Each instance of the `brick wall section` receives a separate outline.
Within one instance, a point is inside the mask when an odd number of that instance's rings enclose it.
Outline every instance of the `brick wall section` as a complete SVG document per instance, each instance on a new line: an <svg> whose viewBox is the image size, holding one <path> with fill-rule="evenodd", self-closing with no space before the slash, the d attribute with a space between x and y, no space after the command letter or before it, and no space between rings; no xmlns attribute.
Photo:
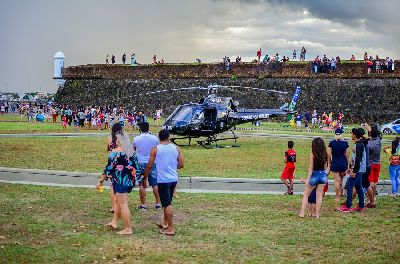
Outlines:
<svg viewBox="0 0 400 264"><path fill-rule="evenodd" d="M138 80L188 78L198 78L202 79L209 78L261 78L265 77L284 78L400 78L400 61L395 61L395 72L390 74L367 74L364 62L346 63L338 64L338 69L335 73L325 74L313 74L311 71L311 63L289 63L282 65L277 64L259 65L250 63L242 64L233 64L233 69L227 73L221 64L174 64L133 66L127 65L110 65L100 64L72 66L62 69L63 79L125 79Z"/></svg>

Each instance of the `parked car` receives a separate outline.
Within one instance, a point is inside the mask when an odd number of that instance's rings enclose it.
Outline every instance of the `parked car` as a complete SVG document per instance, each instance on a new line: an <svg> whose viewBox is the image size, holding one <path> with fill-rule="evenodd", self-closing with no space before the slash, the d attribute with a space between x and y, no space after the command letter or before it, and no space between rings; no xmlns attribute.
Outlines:
<svg viewBox="0 0 400 264"><path fill-rule="evenodd" d="M381 127L381 132L384 134L400 134L400 119L398 119L394 121L389 123L383 124Z"/></svg>

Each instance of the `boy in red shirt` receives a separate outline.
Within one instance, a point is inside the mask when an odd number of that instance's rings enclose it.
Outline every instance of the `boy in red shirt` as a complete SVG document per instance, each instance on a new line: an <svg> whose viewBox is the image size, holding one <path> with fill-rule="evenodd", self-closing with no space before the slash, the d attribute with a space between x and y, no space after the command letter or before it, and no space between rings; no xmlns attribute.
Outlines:
<svg viewBox="0 0 400 264"><path fill-rule="evenodd" d="M288 149L285 153L284 157L284 161L286 165L281 175L281 178L283 182L287 188L287 190L286 194L291 195L293 195L293 181L295 168L296 156L296 151L293 149L294 143L293 141L288 141Z"/></svg>

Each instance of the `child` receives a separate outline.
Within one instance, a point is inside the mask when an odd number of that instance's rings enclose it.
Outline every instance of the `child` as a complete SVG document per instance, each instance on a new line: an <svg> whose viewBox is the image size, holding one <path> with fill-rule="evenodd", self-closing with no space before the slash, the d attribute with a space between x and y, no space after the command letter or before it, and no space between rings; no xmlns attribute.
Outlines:
<svg viewBox="0 0 400 264"><path fill-rule="evenodd" d="M122 127L123 125L124 127L124 122L125 118L123 113L121 113L118 119L118 120Z"/></svg>
<svg viewBox="0 0 400 264"><path fill-rule="evenodd" d="M91 120L91 127L95 129L97 124L97 115L94 115Z"/></svg>
<svg viewBox="0 0 400 264"><path fill-rule="evenodd" d="M109 127L109 124L110 116L108 112L106 112L104 120L104 128L106 131Z"/></svg>
<svg viewBox="0 0 400 264"><path fill-rule="evenodd" d="M284 169L281 175L281 179L287 188L287 192L284 194L293 195L293 181L295 168L296 156L296 151L293 149L294 143L293 141L288 141L288 149L285 153L284 157L284 161L286 164Z"/></svg>
<svg viewBox="0 0 400 264"><path fill-rule="evenodd" d="M73 124L74 128L74 131L78 131L79 129L79 121L76 115L74 118Z"/></svg>
<svg viewBox="0 0 400 264"><path fill-rule="evenodd" d="M63 115L61 121L62 119L62 125L64 130L66 130L67 122L67 120L66 115Z"/></svg>
<svg viewBox="0 0 400 264"><path fill-rule="evenodd" d="M310 214L309 216L314 217L316 217L316 204L317 192L317 188L314 188L314 189L311 193L308 198L308 202L309 206ZM327 182L324 187L323 190L323 196L321 197L324 197L326 192L327 192L328 188L328 182Z"/></svg>
<svg viewBox="0 0 400 264"><path fill-rule="evenodd" d="M115 115L113 112L110 116L110 124L109 125L111 129L114 125L115 121Z"/></svg>
<svg viewBox="0 0 400 264"><path fill-rule="evenodd" d="M101 126L102 126L100 115L97 119L97 126L98 130L101 130Z"/></svg>
<svg viewBox="0 0 400 264"><path fill-rule="evenodd" d="M308 216L313 217L315 217L316 209L316 187L310 194L308 198L308 205L310 213ZM308 183L306 179L301 178L300 180L305 184L307 185L307 183Z"/></svg>
<svg viewBox="0 0 400 264"><path fill-rule="evenodd" d="M133 116L130 112L128 115L128 128L131 129L132 128L133 129L132 125L133 121Z"/></svg>

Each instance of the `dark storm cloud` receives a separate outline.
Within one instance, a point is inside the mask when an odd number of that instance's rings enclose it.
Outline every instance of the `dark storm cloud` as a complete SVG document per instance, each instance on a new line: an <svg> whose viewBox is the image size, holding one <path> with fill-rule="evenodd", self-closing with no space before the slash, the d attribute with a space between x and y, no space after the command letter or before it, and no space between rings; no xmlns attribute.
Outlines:
<svg viewBox="0 0 400 264"><path fill-rule="evenodd" d="M267 4L285 6L291 10L306 9L312 16L341 23L348 25L361 26L364 24L371 30L380 30L383 32L391 32L395 34L399 34L400 30L393 31L395 28L397 15L400 8L400 1L396 0L384 0L380 1L372 0L278 0L233 0L244 3L260 5Z"/></svg>

